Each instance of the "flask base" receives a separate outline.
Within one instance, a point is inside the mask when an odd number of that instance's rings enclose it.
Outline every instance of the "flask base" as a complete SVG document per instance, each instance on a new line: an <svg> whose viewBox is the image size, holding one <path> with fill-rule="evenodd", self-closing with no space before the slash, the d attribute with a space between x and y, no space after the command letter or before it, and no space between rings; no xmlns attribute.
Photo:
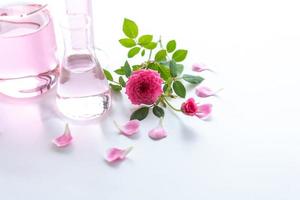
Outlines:
<svg viewBox="0 0 300 200"><path fill-rule="evenodd" d="M0 93L4 94L4 95L16 98L28 98L38 96L46 92L52 88L56 83L58 78L59 70L59 66L56 66L55 69L36 75L27 76L18 78L10 78L8 79L0 78Z"/></svg>
<svg viewBox="0 0 300 200"><path fill-rule="evenodd" d="M63 115L71 119L76 120L90 120L101 117L106 114L109 109L111 105L111 99L109 91L104 93L100 94L91 96L81 97L62 97L58 95L57 96L57 100L56 98L58 108Z"/></svg>

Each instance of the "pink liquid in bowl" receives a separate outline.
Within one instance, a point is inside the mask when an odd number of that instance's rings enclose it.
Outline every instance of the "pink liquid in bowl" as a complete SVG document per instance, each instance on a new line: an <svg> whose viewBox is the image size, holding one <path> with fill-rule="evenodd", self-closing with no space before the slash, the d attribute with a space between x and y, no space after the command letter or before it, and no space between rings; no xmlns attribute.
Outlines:
<svg viewBox="0 0 300 200"><path fill-rule="evenodd" d="M32 5L27 4L23 5L13 6L2 8L0 8L0 88L0 92L6 95L20 98L37 96L49 90L56 82L58 74L58 61L56 57L56 43L53 24L50 16L48 10L44 9L39 10L42 5ZM33 11L38 10L37 13ZM28 15L27 13L33 13Z"/></svg>

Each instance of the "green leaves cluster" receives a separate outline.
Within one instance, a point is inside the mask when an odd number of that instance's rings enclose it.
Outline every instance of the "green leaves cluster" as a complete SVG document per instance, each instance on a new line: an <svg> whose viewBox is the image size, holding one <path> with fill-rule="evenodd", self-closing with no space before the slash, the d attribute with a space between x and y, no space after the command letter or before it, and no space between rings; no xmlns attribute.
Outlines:
<svg viewBox="0 0 300 200"><path fill-rule="evenodd" d="M132 58L141 53L141 56L145 56L146 50L151 50L156 48L157 47L157 43L153 41L153 35L148 34L142 35L138 37L139 32L138 27L135 22L129 19L125 18L123 24L123 31L126 37L128 38L123 38L119 40L120 44L125 47L129 49L128 54L128 58Z"/></svg>
<svg viewBox="0 0 300 200"><path fill-rule="evenodd" d="M148 115L149 114L149 110L152 108L152 111L155 116L159 118L163 118L165 114L164 111L164 109L157 105L156 105L152 107L149 107L144 106L140 108L133 112L130 118L130 120L136 119L141 121L141 120L145 119Z"/></svg>
<svg viewBox="0 0 300 200"><path fill-rule="evenodd" d="M144 120L148 115L150 110L152 109L153 114L159 118L164 117L164 108L168 106L177 111L181 110L176 109L169 103L169 99L178 97L185 98L187 93L184 81L190 84L199 84L204 80L202 77L188 74L183 74L184 66L182 63L187 57L188 51L184 49L178 48L176 40L170 40L164 46L161 37L157 40L154 39L153 35L149 34L139 34L139 29L136 23L129 19L125 18L123 22L123 32L125 36L118 41L124 47L128 49L127 58L124 65L114 71L119 76L115 80L109 71L103 70L106 77L110 82L111 89L117 92L121 91L126 85L127 79L131 76L132 72L141 69L151 69L157 71L164 81L163 86L163 94L155 104L148 106L144 106L132 113L131 118L132 119ZM144 62L130 66L129 60L137 56L139 54L142 58L148 55Z"/></svg>
<svg viewBox="0 0 300 200"><path fill-rule="evenodd" d="M126 60L123 66L122 66L114 71L115 73L119 75L119 77L115 80L113 77L113 76L108 70L104 69L103 70L105 76L108 81L110 81L110 86L112 90L116 92L120 92L122 89L126 87L126 83L128 78L131 76L132 72L133 71L137 70L141 67L139 65L131 66L130 65L128 61Z"/></svg>

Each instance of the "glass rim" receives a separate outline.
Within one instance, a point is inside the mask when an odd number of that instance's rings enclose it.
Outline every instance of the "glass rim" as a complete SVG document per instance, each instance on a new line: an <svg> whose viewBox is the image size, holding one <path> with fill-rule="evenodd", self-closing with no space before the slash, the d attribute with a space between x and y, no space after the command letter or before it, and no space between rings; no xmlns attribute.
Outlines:
<svg viewBox="0 0 300 200"><path fill-rule="evenodd" d="M1 10L10 9L20 9L20 10L25 7L29 7L36 8L37 9L33 9L28 12L21 14L22 12L18 14L10 15L0 15L0 22L13 23L17 24L20 23L25 23L34 25L38 26L35 31L23 34L11 36L6 36L0 33L0 38L10 38L19 37L21 36L33 34L40 31L44 28L50 24L51 18L47 9L46 9L48 5L25 3L18 3L14 4L10 4L3 6L0 7L0 12ZM31 19L29 19L35 15L40 15L46 18L40 22L35 22ZM29 17L28 22L23 22L23 20L25 20Z"/></svg>
<svg viewBox="0 0 300 200"><path fill-rule="evenodd" d="M17 14L11 15L6 15L6 13L0 13L0 20L16 20L23 19L23 18L31 16L40 12L41 12L48 7L48 4L43 4L25 3L16 3L12 4L8 4L4 6L0 6L0 12L1 10L10 9L16 9L14 10L20 9L26 7L31 8L29 7L35 8L36 6L36 9L32 9L31 11L22 13L21 12Z"/></svg>

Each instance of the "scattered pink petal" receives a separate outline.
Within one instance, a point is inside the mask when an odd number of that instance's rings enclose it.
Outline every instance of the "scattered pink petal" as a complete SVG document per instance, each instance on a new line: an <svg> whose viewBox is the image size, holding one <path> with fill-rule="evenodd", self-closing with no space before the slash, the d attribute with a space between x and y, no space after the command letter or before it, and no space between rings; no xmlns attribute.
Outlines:
<svg viewBox="0 0 300 200"><path fill-rule="evenodd" d="M154 140L159 140L164 138L167 137L167 132L164 130L163 125L163 118L160 118L160 120L159 125L155 128L149 131L148 134L149 137Z"/></svg>
<svg viewBox="0 0 300 200"><path fill-rule="evenodd" d="M216 93L220 91L220 90L215 92L213 91L209 88L204 86L199 86L201 87L196 88L195 92L198 97L200 97L204 98L212 96L216 96Z"/></svg>
<svg viewBox="0 0 300 200"><path fill-rule="evenodd" d="M198 106L198 113L196 115L198 118L203 119L207 118L211 113L212 111L212 104L205 104Z"/></svg>
<svg viewBox="0 0 300 200"><path fill-rule="evenodd" d="M211 72L213 71L205 66L207 65L201 64L196 63L192 65L192 70L196 72L208 71L212 71Z"/></svg>
<svg viewBox="0 0 300 200"><path fill-rule="evenodd" d="M156 140L162 139L166 137L167 137L167 133L162 127L159 127L155 128L151 130L150 130L148 134L151 139Z"/></svg>
<svg viewBox="0 0 300 200"><path fill-rule="evenodd" d="M196 95L199 97L205 98L206 97L214 96L215 94L212 90L207 87L203 86L199 86L201 87L197 87L195 91Z"/></svg>
<svg viewBox="0 0 300 200"><path fill-rule="evenodd" d="M115 122L114 122L116 126L120 131L120 133L127 136L131 136L135 134L139 131L140 123L140 121L138 120L131 120L124 124L125 125L120 126Z"/></svg>
<svg viewBox="0 0 300 200"><path fill-rule="evenodd" d="M115 163L113 162L124 160L126 157L130 152L133 148L134 147L130 147L126 149L113 148L109 149L107 153L106 161L110 163Z"/></svg>
<svg viewBox="0 0 300 200"><path fill-rule="evenodd" d="M68 146L70 144L71 144L73 138L72 137L68 124L65 125L65 130L63 134L63 135L60 136L56 138L52 141L56 146L60 148Z"/></svg>

